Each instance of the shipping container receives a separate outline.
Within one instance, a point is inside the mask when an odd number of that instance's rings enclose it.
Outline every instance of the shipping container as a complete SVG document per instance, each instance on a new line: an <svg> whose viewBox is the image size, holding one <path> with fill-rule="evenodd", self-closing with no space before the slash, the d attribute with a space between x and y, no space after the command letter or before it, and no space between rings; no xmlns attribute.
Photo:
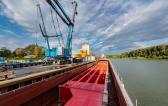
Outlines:
<svg viewBox="0 0 168 106"><path fill-rule="evenodd" d="M4 63L5 61L5 59L1 57L0 58L0 63Z"/></svg>
<svg viewBox="0 0 168 106"><path fill-rule="evenodd" d="M62 56L64 52L64 48L62 47L57 47L56 50L56 55L58 56Z"/></svg>

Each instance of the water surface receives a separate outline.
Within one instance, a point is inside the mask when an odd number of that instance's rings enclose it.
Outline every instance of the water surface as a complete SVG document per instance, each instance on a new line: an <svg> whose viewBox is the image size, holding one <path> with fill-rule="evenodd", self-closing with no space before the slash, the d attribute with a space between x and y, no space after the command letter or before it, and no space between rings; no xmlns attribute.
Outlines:
<svg viewBox="0 0 168 106"><path fill-rule="evenodd" d="M137 98L138 102L138 106L168 106L168 60L133 60L125 59L122 59L118 60L112 60L112 62L115 67L122 78L128 93L135 105L135 101Z"/></svg>

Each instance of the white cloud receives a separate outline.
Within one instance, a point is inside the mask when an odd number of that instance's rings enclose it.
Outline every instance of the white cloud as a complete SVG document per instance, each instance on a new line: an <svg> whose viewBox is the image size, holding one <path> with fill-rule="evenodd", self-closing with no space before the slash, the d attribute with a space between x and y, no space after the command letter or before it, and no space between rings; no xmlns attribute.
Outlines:
<svg viewBox="0 0 168 106"><path fill-rule="evenodd" d="M141 42L152 40L164 38L168 37L167 33L168 33L168 2L165 0L148 0L150 1L133 0L78 0L78 14L76 20L74 31L73 42L73 46L78 46L82 44L82 42L88 42L94 45L95 50L99 50L102 52L106 52L110 53L115 52L120 52L125 50L129 50L131 48L142 47L146 46ZM37 23L36 3L40 2L42 9L44 14L47 31L50 35L55 33L51 23L51 16L49 11L49 7L45 0L38 1L32 0L20 0L22 1L14 0L1 0L5 6L3 10L3 14L11 19L11 21L16 23L24 27L29 32L35 33L36 25L39 21ZM61 1L67 13L71 16L72 6L70 1ZM66 38L66 25L61 22L61 29L64 33L63 37ZM56 40L52 41L52 45L56 44ZM38 29L38 36L40 36L40 32ZM112 44L114 46L108 46ZM34 37L34 33L32 36Z"/></svg>
<svg viewBox="0 0 168 106"><path fill-rule="evenodd" d="M19 45L18 40L17 38L7 37L3 35L0 35L0 48L3 47L7 47L9 49L14 50L14 48L21 47L27 46L23 43L24 44L20 44Z"/></svg>
<svg viewBox="0 0 168 106"><path fill-rule="evenodd" d="M31 2L28 0L20 0L22 1L14 0L2 0L2 2L3 2L5 6L4 10L4 14L15 21L17 23L25 27L33 29L32 28L32 26L34 21L34 17L36 17L36 12L35 14L36 8L33 2L31 0Z"/></svg>
<svg viewBox="0 0 168 106"><path fill-rule="evenodd" d="M134 46L137 48L145 48L149 46L146 45L142 42L133 42Z"/></svg>
<svg viewBox="0 0 168 106"><path fill-rule="evenodd" d="M146 46L139 43L134 43L136 42L140 42L158 39L165 38L167 38L168 37L167 32L168 32L167 27L168 23L165 20L165 19L168 15L167 6L168 8L168 3L165 2L165 0L156 0L148 4L137 4L125 14L119 15L121 16L117 18L116 21L117 24L113 24L105 30L105 34L107 34L106 39L105 38L106 42L101 46L103 47L110 44L111 43L115 45L117 47L112 49L114 52L124 50L129 50L130 48L134 49L138 47L146 47Z"/></svg>
<svg viewBox="0 0 168 106"><path fill-rule="evenodd" d="M73 46L80 46L84 43L89 41L85 38L79 38L77 39L73 39L73 43L72 41Z"/></svg>
<svg viewBox="0 0 168 106"><path fill-rule="evenodd" d="M32 38L38 38L36 39L42 38L42 37L41 33L37 32L39 33L34 33L32 34Z"/></svg>

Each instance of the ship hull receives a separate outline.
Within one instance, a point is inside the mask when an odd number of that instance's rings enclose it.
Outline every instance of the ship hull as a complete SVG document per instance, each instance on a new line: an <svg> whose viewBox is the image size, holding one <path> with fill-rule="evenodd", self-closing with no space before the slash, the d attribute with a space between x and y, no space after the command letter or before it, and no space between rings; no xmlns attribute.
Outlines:
<svg viewBox="0 0 168 106"><path fill-rule="evenodd" d="M47 106L56 105L61 104L59 103L66 105L59 99L63 96L62 95L63 92L59 89L59 85L62 86L60 85L66 84L67 81L74 78L87 70L92 67L93 67L101 61L105 61L109 64L107 64L109 75L108 80L110 81L105 81L101 87L100 86L101 92L102 93L97 95L103 100L98 104L107 105L114 105L113 103L114 103L118 106L132 106L132 103L124 87L117 74L115 69L109 60L100 60L97 62L95 61L82 64L67 68L63 69L55 70L49 71L51 72L41 73L43 74L37 73L36 75L32 75L29 77L21 79L15 80L17 79L12 79L13 81L4 82L0 82L0 92L1 90L0 99L0 104L1 106L5 105L7 106L12 104L17 106L21 105L28 106ZM110 90L114 90L112 91L116 93L115 94L110 92ZM51 75L51 77L45 77L49 75ZM114 101L116 102L111 103L110 101ZM17 86L17 87L14 86L18 85ZM38 79L41 78L40 80ZM89 95L90 91L88 94ZM93 94L95 93L90 93Z"/></svg>

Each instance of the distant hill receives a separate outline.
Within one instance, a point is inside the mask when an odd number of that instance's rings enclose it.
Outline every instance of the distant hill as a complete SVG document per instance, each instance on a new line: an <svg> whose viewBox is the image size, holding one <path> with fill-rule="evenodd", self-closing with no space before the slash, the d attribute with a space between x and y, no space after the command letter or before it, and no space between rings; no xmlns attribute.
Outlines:
<svg viewBox="0 0 168 106"><path fill-rule="evenodd" d="M141 49L138 49L123 53L119 55L107 55L108 58L142 58L157 59L168 59L168 45L157 45L159 46L154 46Z"/></svg>

